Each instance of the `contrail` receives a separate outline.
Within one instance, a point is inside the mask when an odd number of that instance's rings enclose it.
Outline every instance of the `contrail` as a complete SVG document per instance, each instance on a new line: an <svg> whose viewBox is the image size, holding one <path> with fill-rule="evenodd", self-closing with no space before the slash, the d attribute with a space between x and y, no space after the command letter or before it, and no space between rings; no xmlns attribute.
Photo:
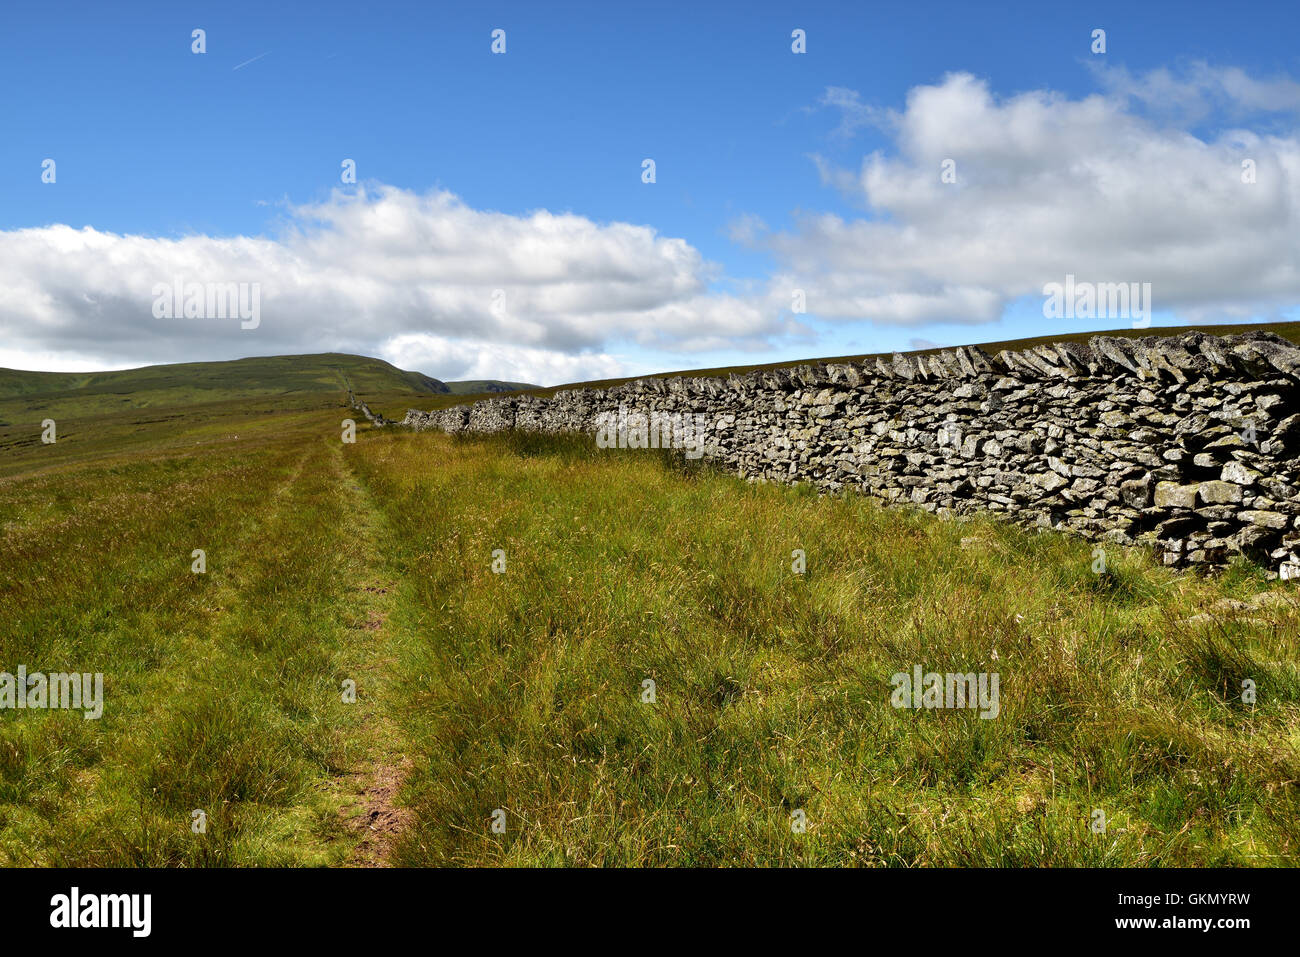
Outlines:
<svg viewBox="0 0 1300 957"><path fill-rule="evenodd" d="M232 68L232 72L239 69L268 55L272 51L268 51L263 53Z"/></svg>

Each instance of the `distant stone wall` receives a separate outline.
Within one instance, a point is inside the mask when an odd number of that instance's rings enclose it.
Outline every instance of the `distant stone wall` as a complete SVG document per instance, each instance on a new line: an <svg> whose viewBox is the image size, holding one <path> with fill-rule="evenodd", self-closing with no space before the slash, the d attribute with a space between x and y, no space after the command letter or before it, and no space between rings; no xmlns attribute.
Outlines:
<svg viewBox="0 0 1300 957"><path fill-rule="evenodd" d="M367 420L377 427L398 424L393 420L385 418L382 414L374 414L366 402L358 399L349 387L348 392L348 406L362 413Z"/></svg>
<svg viewBox="0 0 1300 957"><path fill-rule="evenodd" d="M1104 541L1152 545L1169 565L1219 564L1241 551L1287 578L1300 572L1300 351L1273 333L1218 337L1191 334L1138 339L1095 337L1086 344L1061 343L991 356L970 347L866 363L822 364L718 378L643 379L605 390L565 390L546 398L504 396L432 412L408 411L403 425L452 433L521 430L595 433L623 409L636 437L637 415L703 416L703 455L750 479L810 482L825 490L850 489L940 514L992 511L1026 525L1061 529Z"/></svg>

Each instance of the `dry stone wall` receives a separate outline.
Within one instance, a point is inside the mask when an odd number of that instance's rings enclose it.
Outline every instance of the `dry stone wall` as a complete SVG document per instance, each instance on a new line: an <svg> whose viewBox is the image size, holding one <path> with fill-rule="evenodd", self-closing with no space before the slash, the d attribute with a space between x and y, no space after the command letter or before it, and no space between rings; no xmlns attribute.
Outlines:
<svg viewBox="0 0 1300 957"><path fill-rule="evenodd" d="M605 390L567 389L547 398L503 396L432 412L408 411L403 425L452 433L485 433L513 429L596 433L613 415L685 417L703 424L703 455L750 479L810 482L825 490L849 489L940 514L994 511L1022 524L1059 529L1110 542L1151 545L1169 565L1216 565L1241 552L1287 578L1300 573L1300 349L1268 332L1222 338L1190 333L1137 339L1102 337L991 355L968 347L922 356L895 356L866 363L818 364L718 378L643 379Z"/></svg>
<svg viewBox="0 0 1300 957"><path fill-rule="evenodd" d="M358 399L350 388L348 390L348 406L362 413L367 420L377 427L382 427L395 424L394 420L388 419L381 414L374 414L366 402Z"/></svg>

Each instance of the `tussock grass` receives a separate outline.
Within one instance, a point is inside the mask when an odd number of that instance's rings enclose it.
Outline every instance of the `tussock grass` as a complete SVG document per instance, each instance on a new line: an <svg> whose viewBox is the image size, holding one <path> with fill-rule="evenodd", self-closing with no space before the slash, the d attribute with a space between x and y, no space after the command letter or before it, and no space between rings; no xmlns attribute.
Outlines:
<svg viewBox="0 0 1300 957"><path fill-rule="evenodd" d="M103 671L106 714L0 711L0 860L9 863L194 866L357 863L359 833L345 823L367 767L401 768L406 826L384 850L391 863L411 865L1293 865L1300 859L1300 675L1294 643L1300 607L1258 596L1291 592L1245 562L1209 579L1162 569L1143 553L1107 547L1107 576L1092 574L1092 543L985 520L940 521L926 514L883 509L865 498L744 482L668 453L599 450L587 439L518 435L463 439L360 427L356 445L339 443L340 407L316 396L271 409L262 399L219 401L142 423L138 409L73 421L56 446L9 446L0 462L0 669ZM998 672L1001 712L893 709L891 675L916 665L928 672ZM208 574L190 574L191 549L207 549ZM358 704L340 701L342 679L358 680ZM207 811L207 835L190 833L191 810ZM792 573L793 550L806 551L807 574ZM493 549L505 550L506 574L492 573ZM1094 809L1106 814L1105 833L1090 830ZM495 809L505 812L505 834L490 828ZM655 682L655 703L641 701L645 680ZM792 832L794 812L805 813L807 832ZM1243 681L1255 682L1257 701L1243 701Z"/></svg>
<svg viewBox="0 0 1300 957"><path fill-rule="evenodd" d="M1092 544L985 521L940 522L926 515L885 510L858 496L819 498L804 489L754 485L696 467L686 481L672 457L596 450L588 440L521 436L457 440L425 434L370 436L348 454L386 512L392 537L386 547L407 589L401 615L422 641L401 667L401 717L414 766L406 791L417 822L396 848L400 863L607 864L1180 865L1293 863L1297 859L1297 668L1290 642L1298 617L1291 604L1268 608L1267 623L1182 624L1225 595L1247 597L1267 586L1249 566L1211 580L1163 570L1142 553L1110 550L1108 576L1092 574ZM940 672L997 671L1001 680L1001 713L992 721L967 711L892 709L890 676L915 664ZM506 834L492 834L488 821L497 807L507 812ZM1241 703L1242 680L1259 685L1255 706ZM807 574L792 574L791 551L807 552ZM492 550L506 551L507 573L492 574ZM1094 808L1107 815L1105 835L1088 829ZM656 682L656 704L639 699L646 678ZM791 833L793 811L807 815L807 833Z"/></svg>

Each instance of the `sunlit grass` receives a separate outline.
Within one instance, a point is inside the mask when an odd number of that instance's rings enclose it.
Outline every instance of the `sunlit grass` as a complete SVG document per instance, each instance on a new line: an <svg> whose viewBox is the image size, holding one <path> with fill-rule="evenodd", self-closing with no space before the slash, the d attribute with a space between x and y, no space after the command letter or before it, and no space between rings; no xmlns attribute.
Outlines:
<svg viewBox="0 0 1300 957"><path fill-rule="evenodd" d="M1163 569L1142 552L1107 548L1107 576L1093 574L1092 543L985 520L947 522L851 496L820 497L807 488L751 484L663 453L598 451L589 438L499 437L475 440L360 427L355 446L339 442L341 407L313 398L276 412L261 401L211 403L147 425L135 413L105 414L63 446L7 449L0 477L0 669L103 671L105 715L0 711L0 861L51 864L253 865L354 863L357 834L342 822L357 772L377 762L404 768L409 825L390 850L393 864L824 865L1296 865L1300 682L1294 638L1300 612L1287 600L1230 614L1215 603L1289 590L1242 563L1211 579ZM892 709L890 675L912 669L1000 674L999 717L982 721L974 711ZM191 549L207 550L208 573L191 574ZM343 679L358 680L358 704L341 702ZM190 832L193 810L206 811L207 834ZM806 553L806 574L793 573L793 550ZM504 550L506 574L493 573L493 550ZM1241 700L1245 680L1256 683L1256 703ZM490 827L496 809L505 812L505 834ZM1107 819L1104 834L1089 829L1097 810Z"/></svg>
<svg viewBox="0 0 1300 957"><path fill-rule="evenodd" d="M1092 573L1092 544L987 521L950 522L883 508L855 495L821 499L805 489L755 485L640 454L597 451L588 440L385 435L348 452L389 517L389 553L407 589L402 615L424 643L403 667L403 721L415 764L407 792L418 822L398 849L403 863L1086 865L1295 863L1298 698L1293 605L1253 613L1262 623L1181 624L1226 594L1248 596L1267 586L1249 567L1210 580L1161 569L1142 553L1112 550L1105 580ZM991 721L969 712L895 710L889 706L890 676L915 664L929 671L997 671L1001 680L1001 714ZM1246 676L1259 685L1254 707L1240 702ZM497 807L508 814L504 836L487 826ZM807 553L807 574L792 573L791 552ZM641 703L642 681L656 682L656 704ZM1104 835L1088 829L1095 808L1108 819ZM496 548L506 551L507 574L490 569ZM795 810L806 814L806 833L790 829Z"/></svg>
<svg viewBox="0 0 1300 957"><path fill-rule="evenodd" d="M130 454L0 485L7 529L0 543L1 659L3 670L103 672L105 685L104 717L90 722L79 712L0 712L0 858L19 863L122 865L328 863L343 857L335 796L325 787L347 752L340 688L356 585L348 580L348 526L341 457L322 431L319 414L314 425L245 417L242 442L201 439L182 454L151 456ZM207 574L190 571L194 548L206 551ZM195 836L190 827L196 809L206 814L206 834Z"/></svg>

